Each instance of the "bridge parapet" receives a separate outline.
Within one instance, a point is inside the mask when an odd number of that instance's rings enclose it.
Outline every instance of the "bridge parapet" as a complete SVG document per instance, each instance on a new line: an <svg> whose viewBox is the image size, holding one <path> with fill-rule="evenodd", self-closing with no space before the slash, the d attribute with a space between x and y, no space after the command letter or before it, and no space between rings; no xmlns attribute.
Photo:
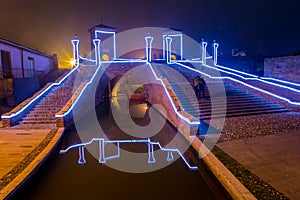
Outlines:
<svg viewBox="0 0 300 200"><path fill-rule="evenodd" d="M79 96L87 83L85 82L84 82L80 84L80 85L75 92L74 92L72 96L65 105L59 112L57 112L55 116L56 120L56 126L59 127L68 127L73 124L73 119L71 109L72 111L72 107L77 98L79 98Z"/></svg>
<svg viewBox="0 0 300 200"><path fill-rule="evenodd" d="M44 91L51 86L51 83L47 83L47 84L35 93L34 94L34 95L28 98L22 102L20 104L10 111L2 115L2 123L4 127L9 127L13 126L13 125L27 114L31 110L34 105L35 104L29 105L29 103L34 101L40 97L38 96L42 96ZM24 108L27 104L27 108ZM22 109L24 109L25 110L23 112Z"/></svg>
<svg viewBox="0 0 300 200"><path fill-rule="evenodd" d="M199 119L198 119L186 112L182 110L182 106L176 94L167 79L161 78L162 84L150 84L145 86L146 94L149 103L153 105L154 104L158 104L162 105L165 109L167 113L160 113L168 119L171 124L177 128L179 132L186 136L196 135L198 130L199 124ZM159 71L155 69L155 66L151 66L153 67L153 71L157 77L161 77Z"/></svg>
<svg viewBox="0 0 300 200"><path fill-rule="evenodd" d="M22 119L24 120L29 113L38 106L41 101L55 90L64 84L68 82L68 80L72 79L74 75L77 71L77 67L71 71L67 74L60 78L55 81L55 83L48 83L42 88L32 96L27 99L21 103L19 105L9 112L2 115L1 117L3 122L3 126L6 127L10 127L14 125L19 121Z"/></svg>

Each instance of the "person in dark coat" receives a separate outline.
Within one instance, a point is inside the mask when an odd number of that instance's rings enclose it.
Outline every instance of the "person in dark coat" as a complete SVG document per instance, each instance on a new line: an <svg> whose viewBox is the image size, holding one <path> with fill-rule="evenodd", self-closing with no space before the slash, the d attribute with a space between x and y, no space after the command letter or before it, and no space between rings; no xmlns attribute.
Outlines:
<svg viewBox="0 0 300 200"><path fill-rule="evenodd" d="M202 95L202 98L205 98L205 84L206 86L205 80L201 77L199 80L198 87L199 92L198 90L198 96L196 97L201 98Z"/></svg>
<svg viewBox="0 0 300 200"><path fill-rule="evenodd" d="M195 93L196 97L199 98L200 93L200 89L199 84L200 78L198 75L197 77L193 79L193 86Z"/></svg>

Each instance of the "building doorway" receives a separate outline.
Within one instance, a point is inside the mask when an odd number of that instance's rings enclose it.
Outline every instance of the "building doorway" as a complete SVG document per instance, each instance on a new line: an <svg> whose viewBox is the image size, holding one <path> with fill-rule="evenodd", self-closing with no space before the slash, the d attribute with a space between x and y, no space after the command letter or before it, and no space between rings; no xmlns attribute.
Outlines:
<svg viewBox="0 0 300 200"><path fill-rule="evenodd" d="M13 77L12 70L11 61L11 57L10 52L1 50L1 54L2 66L3 79L11 78Z"/></svg>
<svg viewBox="0 0 300 200"><path fill-rule="evenodd" d="M30 57L28 57L28 69L29 77L35 77L35 69L34 62L34 58Z"/></svg>

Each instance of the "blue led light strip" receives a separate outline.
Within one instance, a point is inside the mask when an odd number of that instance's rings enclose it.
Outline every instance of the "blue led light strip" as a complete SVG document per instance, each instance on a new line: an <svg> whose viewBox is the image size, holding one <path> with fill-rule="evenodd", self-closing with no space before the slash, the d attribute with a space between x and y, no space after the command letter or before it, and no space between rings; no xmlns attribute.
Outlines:
<svg viewBox="0 0 300 200"><path fill-rule="evenodd" d="M146 38L145 36L146 46L146 58L147 62L151 62L152 56L152 52L151 54L152 48L152 46L151 45L153 41L153 37L149 36L147 36Z"/></svg>
<svg viewBox="0 0 300 200"><path fill-rule="evenodd" d="M72 41L71 42L73 47L73 57L76 61L76 64L74 68L63 78L57 83L53 83L42 92L29 102L18 111L15 113L11 114L7 116L1 116L2 119L9 119L16 116L20 114L33 103L43 95L55 86L61 85L62 82L67 78L75 71L76 71L79 66L79 50L78 48L80 41L77 39L70 40Z"/></svg>
<svg viewBox="0 0 300 200"><path fill-rule="evenodd" d="M197 63L201 63L203 64L203 66L213 69L218 70L218 71L233 75L241 78L245 80L253 80L262 82L279 87L287 89L295 92L300 93L300 90L287 86L263 80L266 78L261 78L257 76L247 73L239 71L234 69L230 69L230 68L218 65L216 65L217 67L210 66L198 61L193 61L191 62ZM235 74L235 73L220 69L218 68L221 68L236 72L241 74L245 74L245 75L253 77L254 78L248 78L238 74Z"/></svg>
<svg viewBox="0 0 300 200"><path fill-rule="evenodd" d="M149 66L156 80L160 82L163 87L168 98L170 103L171 103L172 106L174 111L177 115L180 118L189 124L194 125L199 125L200 123L200 121L196 121L192 122L187 118L181 115L182 114L178 112L167 89L167 88L161 78L158 78L153 68L151 63L147 63Z"/></svg>
<svg viewBox="0 0 300 200"><path fill-rule="evenodd" d="M214 51L213 55L214 65L217 65L217 55L218 57L217 53L218 51L217 50L219 46L219 44L214 41L213 46Z"/></svg>
<svg viewBox="0 0 300 200"><path fill-rule="evenodd" d="M195 69L187 66L181 63L176 63L179 65L186 68L201 74L206 76L212 79L228 79L241 84L248 87L261 92L269 95L279 99L287 102L292 105L296 105L299 106L300 104L300 102L296 102L292 101L291 100L281 96L275 94L270 92L256 87L251 85L238 80L230 77L214 77L210 75ZM210 67L212 66L205 65L203 66ZM261 79L256 79L259 80Z"/></svg>
<svg viewBox="0 0 300 200"><path fill-rule="evenodd" d="M105 163L107 160L121 157L120 152L120 143L146 143L148 146L148 162L149 164L156 163L156 161L154 155L154 145L158 146L160 150L168 152L167 161L172 161L174 158L172 152L177 152L182 159L186 165L190 170L198 170L198 166L191 166L186 159L182 153L176 148L165 148L158 142L152 142L149 137L147 140L143 139L139 140L106 140L102 138L92 138L92 140L88 142L84 143L77 144L69 146L68 148L64 150L60 150L60 154L63 154L74 148L78 148L79 152L79 155L78 164L85 164L86 162L85 158L84 149L86 146L91 144L94 142L98 141L99 143L99 163ZM116 155L105 157L104 149L105 143L116 143L118 151Z"/></svg>
<svg viewBox="0 0 300 200"><path fill-rule="evenodd" d="M87 62L92 62L96 63L98 61L88 58L84 58L86 57L79 56L80 59Z"/></svg>
<svg viewBox="0 0 300 200"><path fill-rule="evenodd" d="M101 43L100 39L93 39L93 43L95 48L93 49L95 49L95 53L96 65L99 66L100 66L101 61L100 48L100 41Z"/></svg>
<svg viewBox="0 0 300 200"><path fill-rule="evenodd" d="M108 34L112 34L113 36L113 41L114 55L114 59L113 60L117 59L116 58L116 33L112 31L104 31L96 30L95 33L95 38L99 38L97 36L98 33Z"/></svg>
<svg viewBox="0 0 300 200"><path fill-rule="evenodd" d="M172 38L170 37L166 37L166 47L167 59L167 63L170 64L171 64L171 59L172 61L171 56L171 48Z"/></svg>
<svg viewBox="0 0 300 200"><path fill-rule="evenodd" d="M219 65L216 65L217 67L228 70L242 74L252 77L257 78L258 76L244 72L230 68Z"/></svg>
<svg viewBox="0 0 300 200"><path fill-rule="evenodd" d="M80 42L77 38L76 36L75 39L71 40L71 41L73 48L73 57L76 63L74 64L78 64L79 62L79 44Z"/></svg>
<svg viewBox="0 0 300 200"><path fill-rule="evenodd" d="M257 76L247 73L232 69L230 70L232 71L243 74L245 74L245 75L253 77L254 78L247 78L241 75L235 74L234 73L223 70L216 68L215 68L211 66L205 65L207 67L215 69L219 71L221 71L225 73L231 74L235 76L237 76L245 80L254 80L262 82L279 87L283 88L296 92L300 93L300 90L298 89L293 88L288 86L283 85L266 81ZM218 65L215 66L229 70L230 68L225 67Z"/></svg>
<svg viewBox="0 0 300 200"><path fill-rule="evenodd" d="M165 50L166 52L166 41L165 41L167 37L180 37L180 46L181 44L180 49L181 59L179 60L183 60L183 34L181 33L177 34L167 34L163 35L163 59L166 59Z"/></svg>
<svg viewBox="0 0 300 200"><path fill-rule="evenodd" d="M202 60L201 58L202 62L202 63L206 64L206 54L207 42L204 42L204 39L202 39L201 48L202 46L202 52L201 50L202 54Z"/></svg>
<svg viewBox="0 0 300 200"><path fill-rule="evenodd" d="M295 86L300 87L300 84L298 83L296 83L288 81L278 79L269 77L261 77L261 79L269 80L283 83Z"/></svg>
<svg viewBox="0 0 300 200"><path fill-rule="evenodd" d="M11 114L7 116L3 116L2 114L1 118L4 119L8 119L16 116L20 114L33 103L43 95L55 86L57 86L61 85L63 81L67 79L74 71L76 71L79 66L77 63L77 66L76 66L62 79L57 83L53 83L42 92L29 102L18 111L15 113Z"/></svg>
<svg viewBox="0 0 300 200"><path fill-rule="evenodd" d="M60 118L65 116L69 114L77 103L80 98L81 97L83 93L86 89L94 80L96 76L96 75L100 69L100 67L98 67L95 72L90 81L87 82L87 83L83 88L76 99L73 103L71 107L68 110L68 111L63 114L59 115L60 114L56 114L55 117ZM103 62L103 61L99 64L106 63L136 63L134 62L139 63L145 63L145 61L109 61Z"/></svg>

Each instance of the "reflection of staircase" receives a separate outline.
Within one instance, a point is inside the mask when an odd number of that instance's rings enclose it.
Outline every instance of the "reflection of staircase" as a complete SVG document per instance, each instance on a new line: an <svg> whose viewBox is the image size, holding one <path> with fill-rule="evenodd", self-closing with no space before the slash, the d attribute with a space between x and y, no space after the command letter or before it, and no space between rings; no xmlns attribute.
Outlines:
<svg viewBox="0 0 300 200"><path fill-rule="evenodd" d="M170 69L163 67L157 66L157 68L160 73L162 77L167 78L169 82L181 103L185 111L198 118L199 116L201 120L208 120L212 118L230 117L234 117L250 115L254 115L290 111L284 107L261 98L242 90L235 87L225 82L224 84L226 93L226 98L224 92L220 91L217 89L210 93L206 87L205 94L207 98L197 100L193 91L190 84L186 83L185 84L179 83L176 77L172 76ZM211 98L213 98L214 106L213 105L214 115L212 116L212 111ZM224 106L224 99L228 100ZM217 88L216 86L211 88ZM210 84L215 84L213 83L207 83Z"/></svg>

